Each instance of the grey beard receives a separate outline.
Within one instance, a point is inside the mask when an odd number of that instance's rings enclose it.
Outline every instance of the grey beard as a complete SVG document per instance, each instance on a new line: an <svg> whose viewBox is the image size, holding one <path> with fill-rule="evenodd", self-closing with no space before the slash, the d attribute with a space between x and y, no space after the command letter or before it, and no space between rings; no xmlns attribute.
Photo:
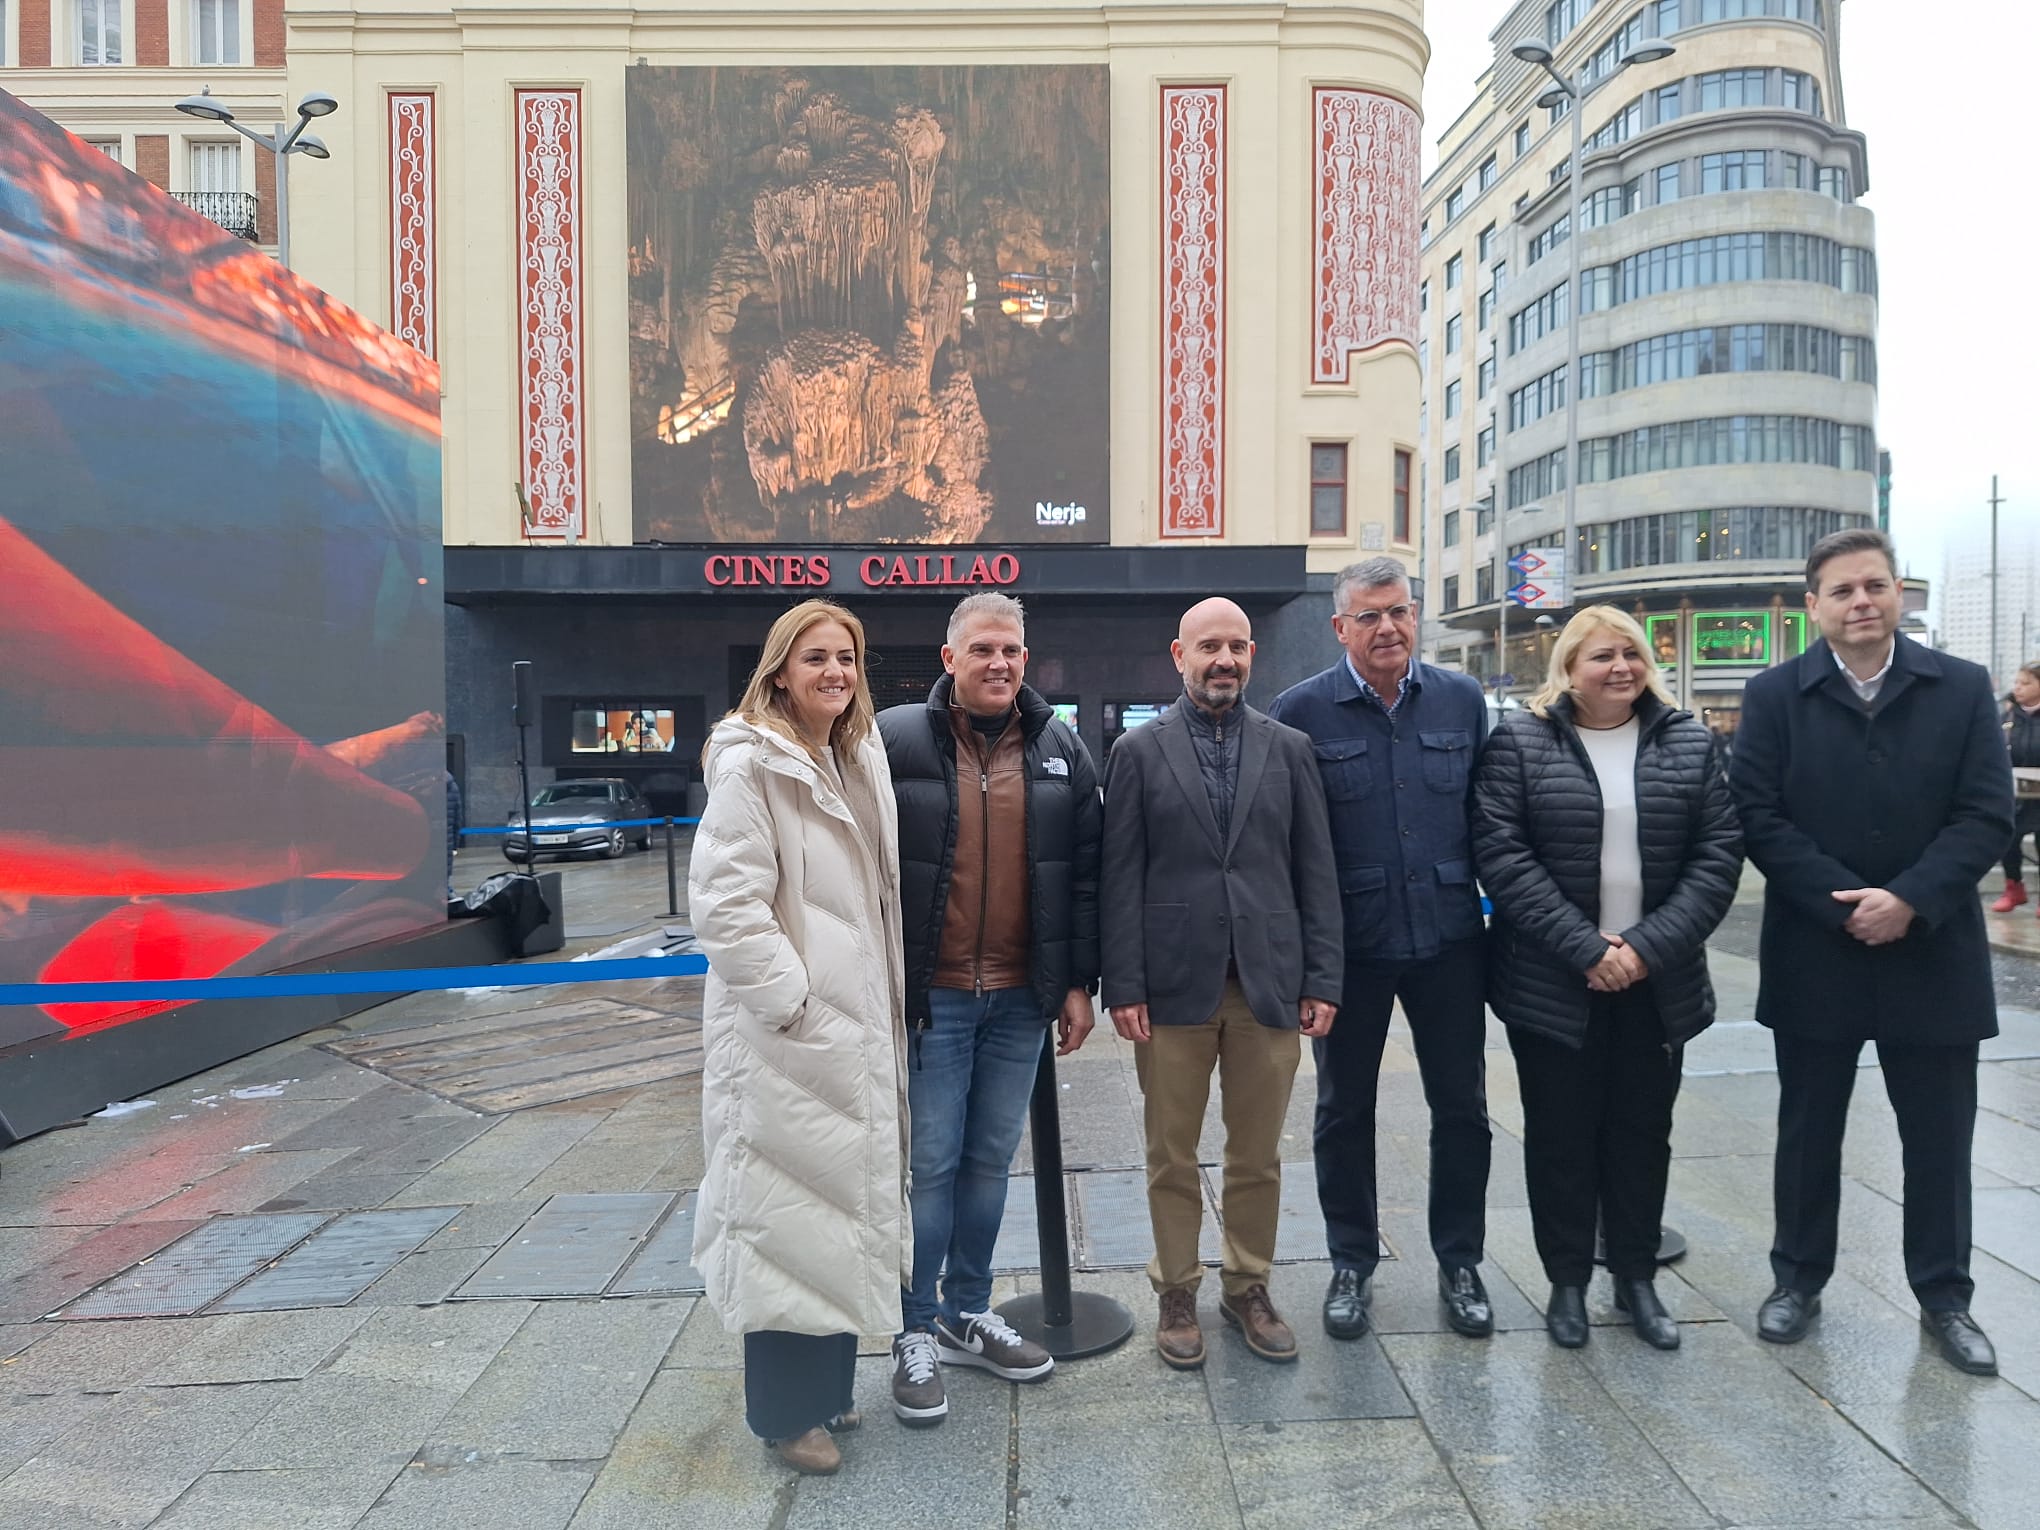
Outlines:
<svg viewBox="0 0 2040 1530"><path fill-rule="evenodd" d="M1243 702L1247 687L1243 680L1230 696L1220 697L1203 687L1186 683L1186 691L1197 704L1209 711L1223 711Z"/></svg>

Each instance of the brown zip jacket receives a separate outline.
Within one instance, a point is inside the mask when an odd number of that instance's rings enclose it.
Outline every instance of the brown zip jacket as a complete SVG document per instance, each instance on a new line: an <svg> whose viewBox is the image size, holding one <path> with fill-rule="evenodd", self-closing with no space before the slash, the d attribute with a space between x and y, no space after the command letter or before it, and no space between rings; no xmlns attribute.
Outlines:
<svg viewBox="0 0 2040 1530"><path fill-rule="evenodd" d="M957 746L957 838L932 986L982 992L1030 985L1031 940L1026 837L1026 777L1023 733L1016 710L993 741L975 728L966 710L952 705L949 714Z"/></svg>

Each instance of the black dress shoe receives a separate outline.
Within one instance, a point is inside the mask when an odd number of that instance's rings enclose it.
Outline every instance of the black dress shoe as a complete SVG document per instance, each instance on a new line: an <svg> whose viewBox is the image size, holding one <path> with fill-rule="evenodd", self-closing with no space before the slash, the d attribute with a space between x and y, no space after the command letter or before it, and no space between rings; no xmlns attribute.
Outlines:
<svg viewBox="0 0 2040 1530"><path fill-rule="evenodd" d="M1760 1307L1758 1318L1758 1334L1765 1341L1782 1344L1796 1343L1804 1338L1821 1306L1818 1293L1808 1293L1781 1286L1775 1289Z"/></svg>
<svg viewBox="0 0 2040 1530"><path fill-rule="evenodd" d="M1494 1324L1490 1301L1476 1270L1469 1266L1449 1270L1441 1268L1439 1274L1439 1293L1448 1324L1455 1332L1468 1337L1484 1337L1493 1334Z"/></svg>
<svg viewBox="0 0 2040 1530"><path fill-rule="evenodd" d="M1367 1305L1369 1293L1367 1279L1357 1270L1335 1269L1328 1287L1323 1306L1323 1324L1328 1335L1337 1340L1355 1340L1367 1334L1369 1325Z"/></svg>
<svg viewBox="0 0 2040 1530"><path fill-rule="evenodd" d="M1562 1348L1582 1348L1589 1340L1589 1327L1585 1302L1585 1287L1580 1285L1553 1285L1545 1313L1545 1324L1552 1341Z"/></svg>
<svg viewBox="0 0 2040 1530"><path fill-rule="evenodd" d="M1634 1330L1648 1343L1659 1350L1676 1350L1680 1345L1680 1331L1662 1305L1650 1280L1618 1280L1614 1289L1614 1304L1617 1310L1629 1314Z"/></svg>
<svg viewBox="0 0 2040 1530"><path fill-rule="evenodd" d="M1993 1345L1967 1311L1922 1311L1921 1323L1937 1340L1945 1358L1957 1368L1972 1375L1992 1376L1997 1374L1997 1361Z"/></svg>

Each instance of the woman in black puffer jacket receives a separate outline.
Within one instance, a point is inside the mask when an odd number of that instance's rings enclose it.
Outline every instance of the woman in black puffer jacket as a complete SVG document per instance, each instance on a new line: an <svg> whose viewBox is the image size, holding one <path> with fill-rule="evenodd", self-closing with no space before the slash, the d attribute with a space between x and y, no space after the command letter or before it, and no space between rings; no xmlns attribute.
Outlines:
<svg viewBox="0 0 2040 1530"><path fill-rule="evenodd" d="M1742 859L1741 836L1712 732L1667 697L1640 625L1615 607L1595 606L1576 613L1555 643L1548 680L1524 712L1507 715L1485 747L1474 791L1473 836L1479 875L1493 903L1489 1003L1508 1027L1524 1107L1526 1173L1536 1242L1553 1289L1545 1320L1555 1343L1576 1348L1588 1339L1585 1299L1599 1217L1619 1307L1648 1342L1661 1349L1677 1348L1680 1336L1653 1289L1682 1045L1714 1019L1704 943L1731 907Z"/></svg>
<svg viewBox="0 0 2040 1530"><path fill-rule="evenodd" d="M2040 768L2040 662L2023 665L2013 678L2005 715L2007 745L2014 768ZM2016 799L2015 830L2003 863L2006 882L2002 895L1992 906L1992 912L2009 912L2028 901L2022 866L2022 844L2028 835L2036 836L2036 845L2040 845L2040 798L2021 795ZM2040 861L2040 848L2036 848L2036 861Z"/></svg>

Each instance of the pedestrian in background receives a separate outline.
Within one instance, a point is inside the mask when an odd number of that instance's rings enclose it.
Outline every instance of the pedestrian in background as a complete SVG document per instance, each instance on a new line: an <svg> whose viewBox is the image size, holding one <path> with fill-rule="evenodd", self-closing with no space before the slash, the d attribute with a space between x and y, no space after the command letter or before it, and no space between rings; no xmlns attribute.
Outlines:
<svg viewBox="0 0 2040 1530"><path fill-rule="evenodd" d="M2023 878L2022 842L2030 835L2036 837L2036 861L2040 861L2040 661L2022 666L2014 675L2003 718L2012 768L2035 773L2015 783L2015 827L2003 862L2005 886L2000 898L1992 905L1993 912L2007 913L2026 903L2029 897Z"/></svg>
<svg viewBox="0 0 2040 1530"><path fill-rule="evenodd" d="M1490 739L1477 777L1473 834L1480 875L1494 906L1490 1002L1507 1027L1523 1105L1526 1175L1535 1241L1551 1287L1545 1322L1553 1342L1574 1349L1589 1339L1585 1292L1594 1264L1597 1220L1603 1230L1616 1304L1648 1344L1668 1351L1681 1337L1654 1290L1682 1047L1715 1017L1704 944L1733 904L1742 857L1742 841L1713 733L1666 694L1642 627L1613 606L1591 606L1572 616L1555 644L1546 681L1524 710L1507 714Z"/></svg>
<svg viewBox="0 0 2040 1530"><path fill-rule="evenodd" d="M714 728L703 757L709 795L689 862L689 910L709 970L704 995L703 1132L707 1163L696 1212L694 1259L705 1280L705 1298L728 1330L743 1333L747 1423L796 1471L829 1474L842 1464L832 1433L856 1426L851 1395L858 1334L896 1331L912 1257L906 1178L908 1155L896 813L887 761L875 729L862 624L840 605L809 599L774 622L741 703Z"/></svg>
<svg viewBox="0 0 2040 1530"><path fill-rule="evenodd" d="M1296 1338L1268 1296L1279 1215L1282 1129L1304 1036L1321 1037L1333 1025L1343 966L1338 890L1323 791L1307 737L1244 704L1254 648L1249 619L1237 603L1214 597L1186 611L1172 650L1186 693L1162 718L1119 739L1107 761L1102 917L1103 996L1120 1037L1134 1043L1137 1078L1143 1094L1149 1203L1156 1251L1147 1271L1159 1299L1157 1350L1172 1368L1196 1368L1206 1359L1195 1299L1204 1271L1198 1252L1204 1197L1197 1151L1214 1067L1220 1076L1225 1137L1221 1208L1223 1251L1221 1317L1265 1360L1294 1361Z"/></svg>
<svg viewBox="0 0 2040 1530"><path fill-rule="evenodd" d="M966 595L950 617L941 657L945 672L924 703L889 707L877 721L889 760L900 826L912 1140L914 1264L894 1351L893 1398L896 1415L909 1424L939 1424L950 1408L938 1362L984 1369L1007 1381L1039 1381L1055 1368L1047 1349L1008 1326L991 1307L992 1258L1006 1203L1009 1168L1021 1137L1049 1022L1058 1029L1058 1056L1076 1051L1095 1025L1091 997L1098 975L1098 894L1101 812L1097 775L1083 743L1024 680L1027 654L1022 603L1001 592Z"/></svg>
<svg viewBox="0 0 2040 1530"><path fill-rule="evenodd" d="M1766 877L1757 1020L1773 1030L1779 1081L1772 1292L1758 1310L1758 1334L1773 1343L1797 1343L1809 1330L1837 1255L1843 1141L1860 1052L1872 1040L1899 1132L1904 1167L1903 1244L1907 1275L1926 1326L1951 1364L1971 1374L1995 1374L1995 1348L1970 1315L1971 1165L1980 1041L1998 1033L1992 969L1979 883L2003 853L2013 827L2011 780L2003 731L1988 674L1978 665L1920 646L1898 632L1903 599L1893 546L1883 532L1863 527L1830 534L1808 555L1806 610L1822 634L1798 660L1766 670L1748 684L1731 780L1753 862Z"/></svg>

